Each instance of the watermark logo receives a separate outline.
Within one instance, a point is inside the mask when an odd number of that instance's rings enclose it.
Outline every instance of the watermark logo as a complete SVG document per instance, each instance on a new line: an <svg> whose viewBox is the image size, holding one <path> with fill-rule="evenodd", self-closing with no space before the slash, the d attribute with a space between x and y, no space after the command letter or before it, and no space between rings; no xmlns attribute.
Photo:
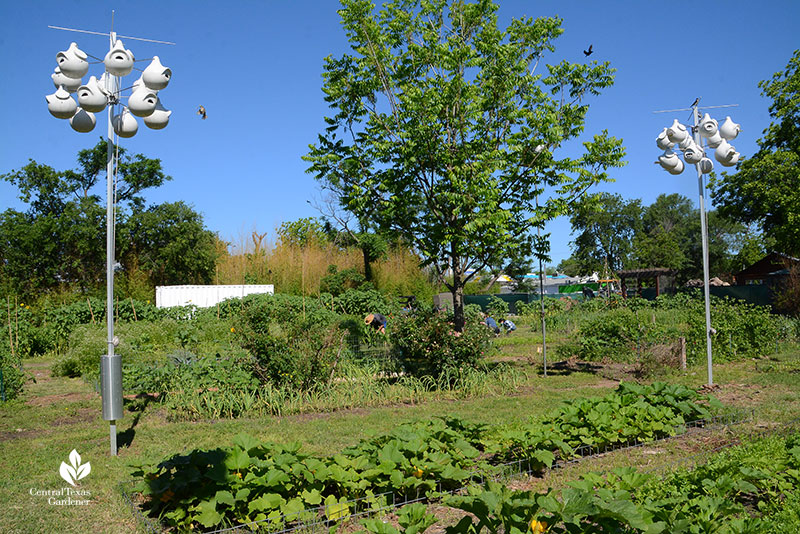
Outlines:
<svg viewBox="0 0 800 534"><path fill-rule="evenodd" d="M91 466L89 461L81 465L81 458L78 452L74 448L69 455L70 465L62 461L60 468L60 476L68 483L73 486L76 486L77 481L89 475L91 471Z"/></svg>
<svg viewBox="0 0 800 534"><path fill-rule="evenodd" d="M87 489L78 488L76 483L90 474L91 470L90 462L82 463L81 456L74 448L69 455L69 463L62 461L59 471L60 476L72 487L66 486L62 488L54 489L46 489L30 488L29 492L31 496L46 499L48 505L62 506L89 505L91 501L91 492Z"/></svg>

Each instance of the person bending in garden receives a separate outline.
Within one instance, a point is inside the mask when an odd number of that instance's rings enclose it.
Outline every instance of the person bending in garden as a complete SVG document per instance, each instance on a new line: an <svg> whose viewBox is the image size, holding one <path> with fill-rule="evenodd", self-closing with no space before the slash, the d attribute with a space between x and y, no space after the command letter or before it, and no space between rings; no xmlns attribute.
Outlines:
<svg viewBox="0 0 800 534"><path fill-rule="evenodd" d="M496 336L500 334L500 329L495 321L492 317L487 315L483 318L482 324L484 324L488 327L494 332Z"/></svg>
<svg viewBox="0 0 800 534"><path fill-rule="evenodd" d="M506 335L510 334L512 331L516 330L516 326L513 322L508 319L503 319L501 322L501 326L506 329Z"/></svg>
<svg viewBox="0 0 800 534"><path fill-rule="evenodd" d="M385 334L385 328L387 324L387 319L384 315L377 313L373 314L370 314L365 317L365 324L370 325L377 331L380 333Z"/></svg>

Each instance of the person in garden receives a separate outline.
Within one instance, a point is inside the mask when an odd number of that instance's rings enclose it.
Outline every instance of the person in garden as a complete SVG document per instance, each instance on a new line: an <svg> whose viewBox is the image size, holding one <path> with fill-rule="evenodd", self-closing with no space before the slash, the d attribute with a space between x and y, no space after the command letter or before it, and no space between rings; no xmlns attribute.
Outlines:
<svg viewBox="0 0 800 534"><path fill-rule="evenodd" d="M485 315L482 324L484 324L492 330L496 335L500 335L500 329L495 320L491 316Z"/></svg>
<svg viewBox="0 0 800 534"><path fill-rule="evenodd" d="M379 313L369 314L365 317L365 324L370 325L377 331L380 333L385 334L385 328L388 322L387 318L383 315Z"/></svg>
<svg viewBox="0 0 800 534"><path fill-rule="evenodd" d="M504 319L501 321L501 325L506 331L506 335L510 334L512 331L516 330L516 326L513 322L508 319Z"/></svg>

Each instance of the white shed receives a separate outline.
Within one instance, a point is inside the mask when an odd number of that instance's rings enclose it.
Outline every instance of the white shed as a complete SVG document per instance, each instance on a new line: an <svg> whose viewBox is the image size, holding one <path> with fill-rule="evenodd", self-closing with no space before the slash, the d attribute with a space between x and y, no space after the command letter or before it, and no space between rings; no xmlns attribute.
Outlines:
<svg viewBox="0 0 800 534"><path fill-rule="evenodd" d="M156 287L156 307L161 308L193 305L201 308L210 307L229 298L242 298L247 295L254 294L274 294L274 284L266 285L196 285L162 286Z"/></svg>

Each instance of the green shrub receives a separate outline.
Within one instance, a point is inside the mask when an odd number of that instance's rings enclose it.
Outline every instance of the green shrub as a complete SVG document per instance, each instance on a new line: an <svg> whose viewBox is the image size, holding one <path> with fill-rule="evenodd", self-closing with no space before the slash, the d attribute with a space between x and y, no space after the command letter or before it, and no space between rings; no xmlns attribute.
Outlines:
<svg viewBox="0 0 800 534"><path fill-rule="evenodd" d="M0 355L0 372L2 375L2 396L0 396L0 402L5 396L5 400L10 400L19 396L27 379L25 374L20 365L18 360L11 357L10 353L6 353L6 356Z"/></svg>
<svg viewBox="0 0 800 534"><path fill-rule="evenodd" d="M177 351L191 353L193 357L231 357L242 353L241 347L235 343L236 337L230 330L230 322L211 315L202 315L189 322L167 318L152 321L142 321L118 324L114 331L121 343L114 349L122 358L123 365L156 366L165 365ZM107 336L105 325L77 325L69 338L68 347L55 362L52 369L54 376L84 376L88 378L97 378L99 371L99 358L107 351Z"/></svg>
<svg viewBox="0 0 800 534"><path fill-rule="evenodd" d="M775 351L780 331L778 319L771 314L769 307L752 305L739 300L711 297L711 325L716 331L712 339L712 347L715 361L729 361L739 358L757 357L771 354ZM688 318L689 330L687 341L687 359L694 361L704 358L706 353L705 328L705 316L703 303L700 299L694 305Z"/></svg>
<svg viewBox="0 0 800 534"><path fill-rule="evenodd" d="M242 311L236 326L237 337L242 346L254 356L254 366L256 374L274 384L310 389L317 384L328 380L331 368L340 352L346 333L339 326L339 316L326 307L317 299L283 295L274 296L251 301Z"/></svg>
<svg viewBox="0 0 800 534"><path fill-rule="evenodd" d="M370 313L381 313L387 317L399 311L399 304L391 300L375 289L349 289L334 299L334 308L336 312L351 315L359 316L363 317Z"/></svg>
<svg viewBox="0 0 800 534"><path fill-rule="evenodd" d="M476 366L489 348L490 331L476 321L467 321L463 332L458 333L453 330L452 315L425 311L420 311L414 314L398 316L396 321L389 324L390 337L401 363L407 372L415 376L439 376L447 369Z"/></svg>
<svg viewBox="0 0 800 534"><path fill-rule="evenodd" d="M320 292L328 293L334 296L338 296L349 289L356 289L366 281L364 276L354 268L349 268L339 271L337 265L329 265L327 269L327 274L320 279Z"/></svg>
<svg viewBox="0 0 800 534"><path fill-rule="evenodd" d="M199 392L210 389L233 391L253 389L258 386L259 381L249 369L249 360L243 354L238 357L229 357L213 356L187 359L179 362L173 359L161 366L143 365L128 365L123 367L123 388L126 393L136 394L146 392L168 393L167 395L180 395L184 392Z"/></svg>
<svg viewBox="0 0 800 534"><path fill-rule="evenodd" d="M672 343L684 334L684 329L676 319L674 312L662 312L658 313L642 311L638 313L624 307L594 313L585 318L579 326L577 334L570 340L562 344L556 349L559 356L567 358L573 356L589 361L598 361L606 358L617 361L629 361L647 351L651 345Z"/></svg>
<svg viewBox="0 0 800 534"><path fill-rule="evenodd" d="M493 295L488 298L487 313L496 320L499 321L503 320L509 312L509 303L498 297Z"/></svg>

